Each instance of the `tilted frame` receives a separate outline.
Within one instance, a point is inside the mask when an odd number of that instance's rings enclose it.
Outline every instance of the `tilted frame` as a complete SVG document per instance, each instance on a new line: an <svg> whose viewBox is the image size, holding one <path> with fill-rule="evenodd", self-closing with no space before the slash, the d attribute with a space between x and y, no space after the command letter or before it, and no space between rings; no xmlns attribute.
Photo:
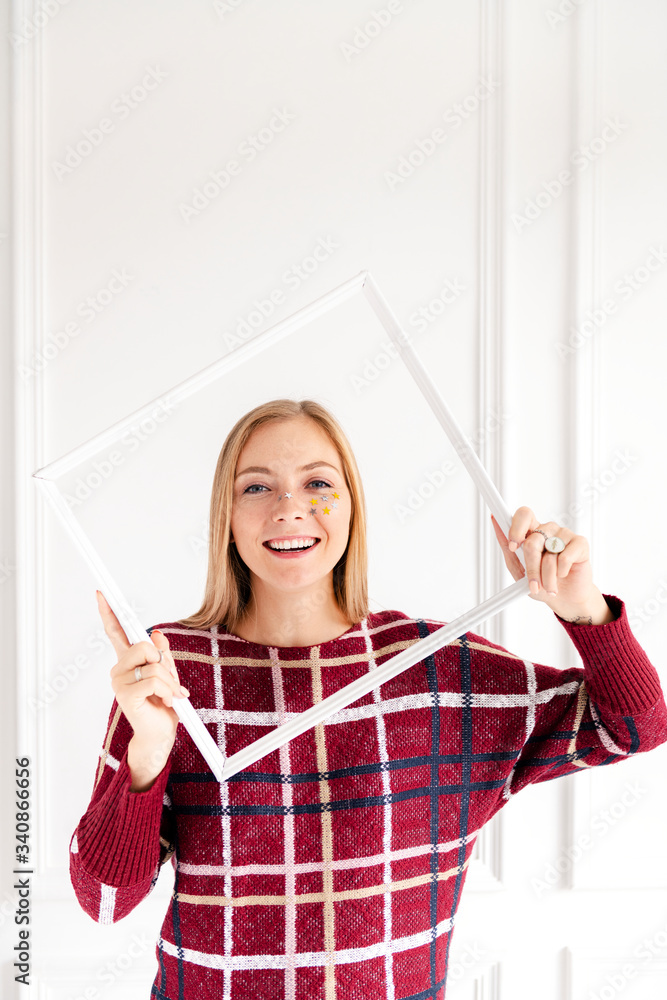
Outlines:
<svg viewBox="0 0 667 1000"><path fill-rule="evenodd" d="M133 426L152 413L157 405L175 405L361 291L396 348L399 355L433 411L500 527L507 535L511 522L509 510L469 442L415 353L408 335L404 332L369 272L363 271L172 388L53 462L32 474L98 582L101 590L118 619L131 643L151 639L66 502L56 483L56 479L105 447L116 442ZM361 697L496 614L516 599L529 593L528 581L525 576L361 677L226 759L189 700L185 698L174 699L173 707L217 779L225 780L346 707ZM515 553L524 564L521 549Z"/></svg>

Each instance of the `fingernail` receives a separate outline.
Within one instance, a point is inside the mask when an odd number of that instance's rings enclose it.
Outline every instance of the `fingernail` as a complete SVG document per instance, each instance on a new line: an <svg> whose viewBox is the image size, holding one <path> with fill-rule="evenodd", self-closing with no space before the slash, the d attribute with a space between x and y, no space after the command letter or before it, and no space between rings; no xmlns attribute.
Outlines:
<svg viewBox="0 0 667 1000"><path fill-rule="evenodd" d="M534 579L530 581L529 590L530 588L531 593L536 594L539 592L539 585L538 581Z"/></svg>
<svg viewBox="0 0 667 1000"><path fill-rule="evenodd" d="M557 591L553 590L552 591L548 591L548 594L551 596L555 596L557 595Z"/></svg>
<svg viewBox="0 0 667 1000"><path fill-rule="evenodd" d="M181 685L180 689L182 693L185 697L189 697L190 693L188 689Z"/></svg>
<svg viewBox="0 0 667 1000"><path fill-rule="evenodd" d="M508 546L511 552L515 551L517 547L517 543L514 540L510 541Z"/></svg>

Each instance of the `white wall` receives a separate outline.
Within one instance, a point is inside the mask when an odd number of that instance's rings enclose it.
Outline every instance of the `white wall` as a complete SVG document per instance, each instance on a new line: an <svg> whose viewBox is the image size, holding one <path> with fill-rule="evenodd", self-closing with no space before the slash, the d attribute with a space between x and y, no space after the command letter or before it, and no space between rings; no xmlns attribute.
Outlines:
<svg viewBox="0 0 667 1000"><path fill-rule="evenodd" d="M0 208L4 300L2 351L3 468L17 473L2 479L1 592L4 649L1 918L3 996L13 996L12 806L13 757L31 755L34 793L33 989L42 1000L74 1000L93 986L102 999L146 997L153 977L153 943L170 893L165 872L155 895L119 925L99 928L77 907L66 871L68 838L86 806L110 702L111 649L101 641L92 577L31 482L32 473L230 351L240 320L255 322L256 301L281 300L254 332L259 333L363 269L371 270L461 424L479 443L481 456L512 511L523 503L589 537L598 586L625 599L635 632L667 682L664 664L667 541L659 500L665 469L662 317L667 299L667 194L663 180L667 146L667 8L657 0L532 0L324 2L250 0L49 3L2 5L9 68L0 83L2 123L10 144L0 169L13 180ZM194 611L203 587L205 524L214 460L232 421L260 400L294 392L323 398L343 420L358 454L369 497L373 604L446 621L509 582L485 513L461 470L407 518L396 511L451 454L436 420L383 346L383 335L351 304L284 348L180 407L138 446L124 445L122 465L75 509L147 626ZM461 906L451 960L466 974L450 983L451 999L528 1000L604 996L625 963L634 975L616 987L625 1000L647 1000L665 992L667 957L639 958L641 942L664 940L667 814L662 795L667 752L663 746L645 758L527 790L507 807L483 837ZM566 666L578 658L549 610L527 600L482 631L533 660ZM598 829L594 844L548 892L535 887L587 829ZM225 187L204 187L232 158L240 165ZM266 140L253 158L244 143L254 133ZM437 298L449 281L451 301L436 316ZM319 244L321 261L306 274L303 263ZM68 488L95 469L91 460L71 476ZM623 808L628 782L642 791ZM377 31L377 11L394 12Z"/></svg>

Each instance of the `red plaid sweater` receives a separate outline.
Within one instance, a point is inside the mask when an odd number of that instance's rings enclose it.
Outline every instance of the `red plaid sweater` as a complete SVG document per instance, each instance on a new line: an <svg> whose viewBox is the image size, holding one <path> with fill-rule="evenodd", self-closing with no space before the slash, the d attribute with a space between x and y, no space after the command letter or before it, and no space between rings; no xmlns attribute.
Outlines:
<svg viewBox="0 0 667 1000"><path fill-rule="evenodd" d="M158 967L151 994L160 1000L238 1000L390 998L394 1000L443 1000L454 921L476 836L485 823L523 786L621 760L667 741L667 710L657 674L631 632L622 600L605 596L617 619L601 626L563 624L585 665L560 669L529 662L470 632L222 784L216 781L182 725L168 763L149 791L132 794L126 754L132 729L114 700L90 803L70 843L71 880L82 908L101 924L120 920L152 890L163 862L170 857L175 874L173 895L156 948ZM161 623L191 701L225 755L230 755L444 624L389 611L372 614L336 639L311 647L268 647L228 634L221 626L199 629Z"/></svg>

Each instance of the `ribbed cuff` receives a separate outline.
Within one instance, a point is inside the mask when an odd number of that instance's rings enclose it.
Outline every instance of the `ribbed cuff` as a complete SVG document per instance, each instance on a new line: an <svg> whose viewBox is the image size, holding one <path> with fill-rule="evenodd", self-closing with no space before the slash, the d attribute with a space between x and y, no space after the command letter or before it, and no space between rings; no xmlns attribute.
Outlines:
<svg viewBox="0 0 667 1000"><path fill-rule="evenodd" d="M606 706L613 712L620 715L638 714L649 709L663 697L659 676L655 668L631 631L624 602L617 596L602 594L615 617L613 621L599 625L572 624L555 615L567 632L584 662L585 681L590 695L594 702Z"/></svg>
<svg viewBox="0 0 667 1000"><path fill-rule="evenodd" d="M78 851L82 866L87 873L105 884L118 887L133 885L153 876L160 855L160 828L164 793L169 775L171 758L167 762L150 789L139 793L130 791L132 776L127 765L127 748L118 768L99 800L89 806L77 829Z"/></svg>

